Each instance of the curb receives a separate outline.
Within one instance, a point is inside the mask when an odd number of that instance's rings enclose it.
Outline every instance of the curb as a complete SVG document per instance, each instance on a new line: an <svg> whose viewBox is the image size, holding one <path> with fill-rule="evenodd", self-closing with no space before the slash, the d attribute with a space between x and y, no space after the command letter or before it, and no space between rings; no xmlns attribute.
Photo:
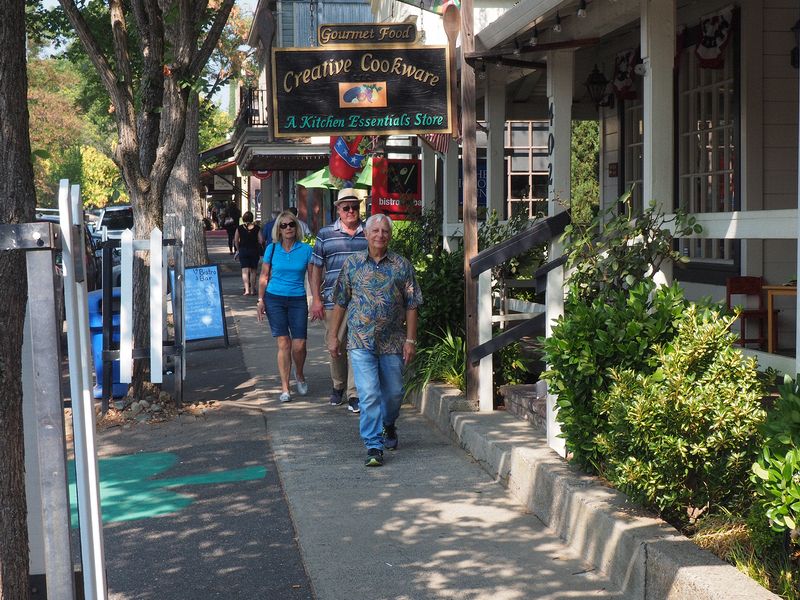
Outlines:
<svg viewBox="0 0 800 600"><path fill-rule="evenodd" d="M430 384L423 392L412 394L410 398L415 407L458 445L467 451L491 475L507 488L514 498L552 530L586 561L607 575L626 597L635 600L677 599L708 600L780 600L778 596L770 592L732 566L697 546L666 522L646 515L643 510L631 505L624 494L603 485L594 477L580 473L546 445L546 434L504 412L478 413L458 390L439 384Z"/></svg>

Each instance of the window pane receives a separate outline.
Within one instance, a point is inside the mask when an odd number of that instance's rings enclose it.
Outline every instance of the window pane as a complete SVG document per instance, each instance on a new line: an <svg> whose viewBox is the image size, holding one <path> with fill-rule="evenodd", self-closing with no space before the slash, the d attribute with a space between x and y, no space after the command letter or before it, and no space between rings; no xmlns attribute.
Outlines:
<svg viewBox="0 0 800 600"><path fill-rule="evenodd" d="M529 129L529 125L526 121L525 123L511 123L511 146L522 146L526 147L530 145Z"/></svg>
<svg viewBox="0 0 800 600"><path fill-rule="evenodd" d="M519 150L515 149L512 154L511 161L511 168L512 172L528 172L530 169L530 164L529 153L527 149L523 150Z"/></svg>
<svg viewBox="0 0 800 600"><path fill-rule="evenodd" d="M529 193L530 189L529 182L529 175L511 175L511 183L510 198L516 199L529 198Z"/></svg>

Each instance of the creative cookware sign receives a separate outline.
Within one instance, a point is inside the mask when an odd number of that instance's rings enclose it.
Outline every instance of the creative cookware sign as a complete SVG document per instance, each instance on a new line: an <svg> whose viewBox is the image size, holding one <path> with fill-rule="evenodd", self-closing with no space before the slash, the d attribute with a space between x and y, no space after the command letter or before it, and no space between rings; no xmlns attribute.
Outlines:
<svg viewBox="0 0 800 600"><path fill-rule="evenodd" d="M317 48L274 48L272 54L274 127L276 137L305 137L313 135L347 135L356 133L372 135L446 133L451 132L449 69L448 50L446 46L424 46L388 45L373 47L337 45Z"/></svg>

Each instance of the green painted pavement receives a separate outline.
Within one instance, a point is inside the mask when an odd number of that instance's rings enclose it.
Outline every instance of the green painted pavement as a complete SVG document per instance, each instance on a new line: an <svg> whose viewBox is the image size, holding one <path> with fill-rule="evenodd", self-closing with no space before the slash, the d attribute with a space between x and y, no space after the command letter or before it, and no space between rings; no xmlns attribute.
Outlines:
<svg viewBox="0 0 800 600"><path fill-rule="evenodd" d="M267 469L261 465L226 471L217 471L171 478L154 479L178 463L179 457L172 453L142 453L134 455L119 456L99 460L101 508L104 523L156 517L177 512L191 505L194 500L191 496L179 493L170 489L177 487L257 480L265 478ZM72 528L78 528L76 485L74 461L69 461L68 476Z"/></svg>

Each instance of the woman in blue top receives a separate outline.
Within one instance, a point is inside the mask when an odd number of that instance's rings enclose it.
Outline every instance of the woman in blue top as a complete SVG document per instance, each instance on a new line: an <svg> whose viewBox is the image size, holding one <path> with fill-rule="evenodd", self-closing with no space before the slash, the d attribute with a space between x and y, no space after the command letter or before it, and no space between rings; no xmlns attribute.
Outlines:
<svg viewBox="0 0 800 600"><path fill-rule="evenodd" d="M272 241L265 250L259 282L259 294L257 314L260 323L267 314L273 338L277 338L278 350L278 365L282 387L280 402L290 402L289 382L292 362L294 362L297 394L303 396L307 394L308 389L303 370L307 352L306 348L308 308L305 286L305 276L310 273L311 247L297 238L301 227L297 218L290 211L284 211L276 218L271 232Z"/></svg>

